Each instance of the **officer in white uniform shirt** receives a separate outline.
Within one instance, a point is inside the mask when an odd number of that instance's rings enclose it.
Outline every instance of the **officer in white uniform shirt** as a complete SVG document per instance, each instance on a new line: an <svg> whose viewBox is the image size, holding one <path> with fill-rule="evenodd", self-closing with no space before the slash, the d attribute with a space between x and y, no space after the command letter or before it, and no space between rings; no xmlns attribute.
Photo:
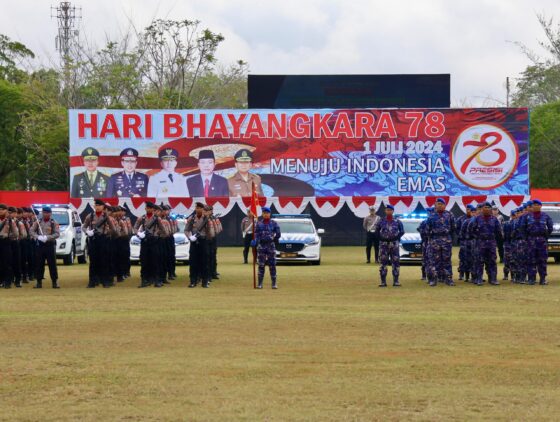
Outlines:
<svg viewBox="0 0 560 422"><path fill-rule="evenodd" d="M172 148L163 148L158 153L162 170L153 176L150 177L148 185L148 197L185 197L189 196L185 176L174 171L177 165L178 151Z"/></svg>

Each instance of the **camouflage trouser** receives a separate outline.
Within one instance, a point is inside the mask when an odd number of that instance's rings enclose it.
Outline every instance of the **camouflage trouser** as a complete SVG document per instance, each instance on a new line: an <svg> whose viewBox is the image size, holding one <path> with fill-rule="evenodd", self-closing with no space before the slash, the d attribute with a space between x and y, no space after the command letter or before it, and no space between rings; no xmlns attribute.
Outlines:
<svg viewBox="0 0 560 422"><path fill-rule="evenodd" d="M503 267L504 276L507 277L511 272L513 275L512 262L512 245L511 241L507 241L505 242L504 243L504 269Z"/></svg>
<svg viewBox="0 0 560 422"><path fill-rule="evenodd" d="M539 236L537 237L529 237L527 241L528 253L528 279L535 282L537 271L541 280L545 280L547 273L547 268L548 252L547 241L545 237Z"/></svg>
<svg viewBox="0 0 560 422"><path fill-rule="evenodd" d="M387 270L387 266L390 265L392 266L392 274L394 278L398 279L399 275L400 267L399 241L394 241L388 242L384 241L380 241L380 254L379 252L380 269L379 270L382 281L386 280Z"/></svg>
<svg viewBox="0 0 560 422"><path fill-rule="evenodd" d="M452 251L452 241L450 237L437 237L430 240L430 264L428 276L430 281L448 281L452 280L452 265L451 261Z"/></svg>
<svg viewBox="0 0 560 422"><path fill-rule="evenodd" d="M477 241L474 239L472 239L468 241L469 249L468 249L470 257L469 264L470 271L473 275L473 281L475 281L474 278L474 274L476 274L479 257L479 255L477 247Z"/></svg>
<svg viewBox="0 0 560 422"><path fill-rule="evenodd" d="M459 261L459 272L465 274L463 273L471 272L471 268L472 264L470 262L469 240L460 240Z"/></svg>
<svg viewBox="0 0 560 422"><path fill-rule="evenodd" d="M276 252L274 242L266 245L259 245L257 248L258 277L259 283L262 283L264 277L265 269L265 265L268 265L272 281L276 281Z"/></svg>
<svg viewBox="0 0 560 422"><path fill-rule="evenodd" d="M422 243L422 264L421 268L422 276L424 279L426 277L428 272L429 272L430 260L430 256L429 241L427 240L423 240Z"/></svg>
<svg viewBox="0 0 560 422"><path fill-rule="evenodd" d="M497 261L496 249L497 245L495 240L477 240L476 247L478 257L477 261L475 281L480 281L482 280L484 269L485 267L490 282L495 282L497 278L497 266L496 259Z"/></svg>
<svg viewBox="0 0 560 422"><path fill-rule="evenodd" d="M527 256L527 241L524 239L517 239L515 243L515 249L511 252L513 252L513 262L515 262L517 281L525 281L527 274L527 267L528 263Z"/></svg>

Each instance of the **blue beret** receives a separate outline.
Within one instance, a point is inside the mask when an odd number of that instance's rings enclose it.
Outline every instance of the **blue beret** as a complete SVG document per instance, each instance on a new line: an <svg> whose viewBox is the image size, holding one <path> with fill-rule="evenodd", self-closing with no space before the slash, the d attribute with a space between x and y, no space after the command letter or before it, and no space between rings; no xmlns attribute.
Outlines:
<svg viewBox="0 0 560 422"><path fill-rule="evenodd" d="M533 201L531 200L528 201L524 204L527 206L531 206L533 205Z"/></svg>
<svg viewBox="0 0 560 422"><path fill-rule="evenodd" d="M52 211L52 209L48 206L43 206L42 208L42 212L51 213Z"/></svg>
<svg viewBox="0 0 560 422"><path fill-rule="evenodd" d="M532 201L534 205L542 205L542 202L538 199L533 199Z"/></svg>
<svg viewBox="0 0 560 422"><path fill-rule="evenodd" d="M261 209L264 214L264 212L271 213L271 211L269 207L262 207Z"/></svg>
<svg viewBox="0 0 560 422"><path fill-rule="evenodd" d="M515 209L511 211L510 215L513 216L519 211L516 209Z"/></svg>
<svg viewBox="0 0 560 422"><path fill-rule="evenodd" d="M446 204L446 201L442 198L441 197L436 199L436 203L441 203Z"/></svg>
<svg viewBox="0 0 560 422"><path fill-rule="evenodd" d="M477 208L472 205L472 204L468 204L470 205L467 205L466 209L467 207L467 209L472 211L476 209Z"/></svg>
<svg viewBox="0 0 560 422"><path fill-rule="evenodd" d="M487 201L483 203L483 207L488 207L492 208L492 204L489 202Z"/></svg>
<svg viewBox="0 0 560 422"><path fill-rule="evenodd" d="M393 210L394 212L394 206L390 204L386 205L386 208L389 209Z"/></svg>
<svg viewBox="0 0 560 422"><path fill-rule="evenodd" d="M482 203L478 203L480 204L477 204L476 208L479 209L483 207L485 205Z"/></svg>

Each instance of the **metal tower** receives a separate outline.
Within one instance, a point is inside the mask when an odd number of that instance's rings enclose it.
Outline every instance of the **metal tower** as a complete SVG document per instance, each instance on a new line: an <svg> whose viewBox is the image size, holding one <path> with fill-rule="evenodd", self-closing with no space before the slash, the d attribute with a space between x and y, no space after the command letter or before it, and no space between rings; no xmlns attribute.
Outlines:
<svg viewBox="0 0 560 422"><path fill-rule="evenodd" d="M51 7L51 18L56 17L58 21L58 34L56 37L56 48L60 55L62 64L65 65L69 58L72 45L77 37L79 32L75 27L75 23L76 19L81 19L81 7L75 8L77 7L71 5L71 2L67 1L61 1L58 7Z"/></svg>

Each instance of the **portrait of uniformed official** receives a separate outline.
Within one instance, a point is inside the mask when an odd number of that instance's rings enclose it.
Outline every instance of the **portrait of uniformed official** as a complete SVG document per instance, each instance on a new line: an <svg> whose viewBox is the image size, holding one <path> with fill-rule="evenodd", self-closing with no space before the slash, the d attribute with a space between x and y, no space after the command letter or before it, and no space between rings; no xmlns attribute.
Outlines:
<svg viewBox="0 0 560 422"><path fill-rule="evenodd" d="M99 163L99 152L95 148L89 147L82 151L82 157L85 170L86 171L76 174L73 178L71 190L71 197L78 198L103 198L107 197L107 188L110 177L97 170Z"/></svg>
<svg viewBox="0 0 560 422"><path fill-rule="evenodd" d="M125 148L120 154L123 171L111 175L108 185L107 192L107 197L146 197L147 193L149 178L147 175L136 171L139 153L135 148Z"/></svg>
<svg viewBox="0 0 560 422"><path fill-rule="evenodd" d="M219 175L214 173L215 163L215 156L213 151L209 149L199 151L198 162L200 174L188 178L187 181L188 190L191 196L196 197L225 197L229 196L229 191L227 179Z"/></svg>
<svg viewBox="0 0 560 422"><path fill-rule="evenodd" d="M172 148L164 148L159 151L160 164L163 170L150 177L148 185L148 197L186 197L190 195L187 187L185 176L175 171L179 154L177 150Z"/></svg>
<svg viewBox="0 0 560 422"><path fill-rule="evenodd" d="M243 148L237 151L234 157L237 171L232 177L228 179L229 196L236 197L247 197L252 196L252 184L254 183L256 187L256 190L259 196L264 196L263 193L261 183L261 177L258 175L250 173L252 166L253 159L252 152L248 149Z"/></svg>

